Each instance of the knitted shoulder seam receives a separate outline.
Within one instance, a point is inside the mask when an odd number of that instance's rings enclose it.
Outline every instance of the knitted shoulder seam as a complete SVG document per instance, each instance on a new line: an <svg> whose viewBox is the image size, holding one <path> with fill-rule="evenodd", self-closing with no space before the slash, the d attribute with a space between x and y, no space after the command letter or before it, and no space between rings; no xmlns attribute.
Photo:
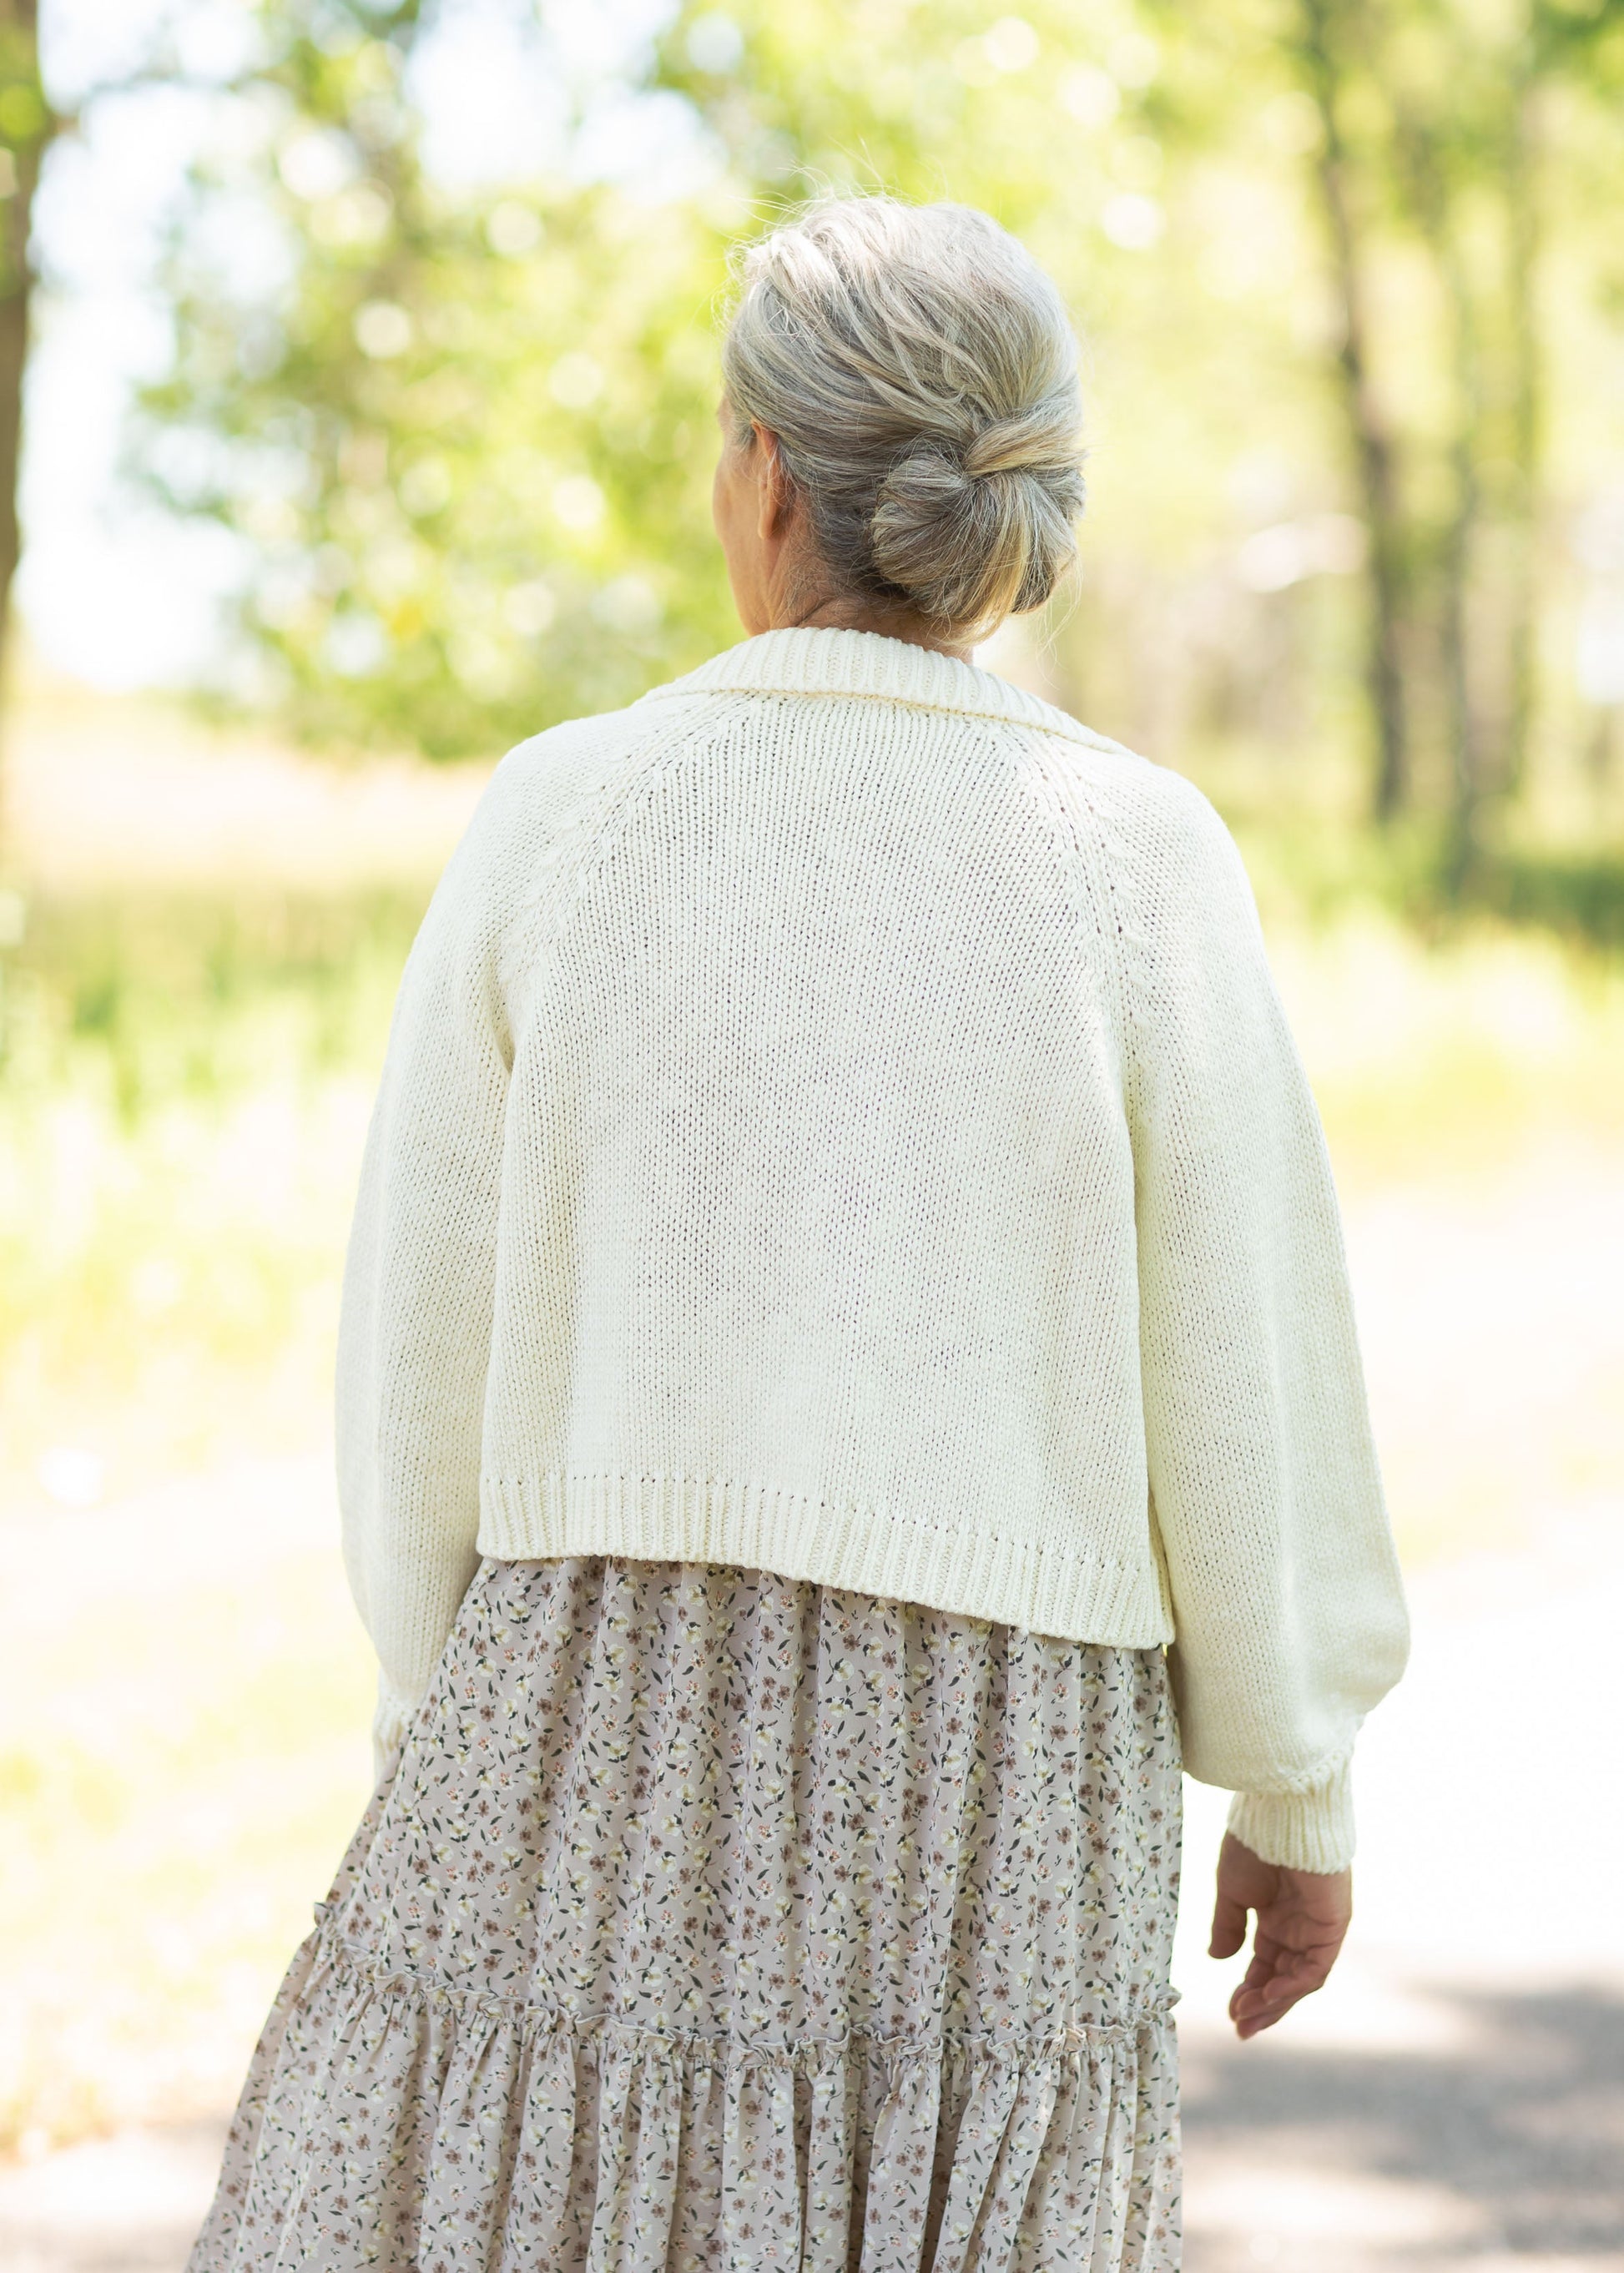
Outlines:
<svg viewBox="0 0 1624 2273"><path fill-rule="evenodd" d="M1126 844L1106 798L1101 796L1082 769L1073 764L1065 769L1065 778L1091 823L1098 847L1099 896L1108 919L1108 943L1124 1053L1124 1077L1125 1091L1148 1028L1141 1007L1137 960L1147 947L1134 894L1126 888L1131 871ZM1069 869L1088 866L1088 851L1062 797L1045 800L1058 810L1055 826L1064 832ZM1085 746L1136 764L1146 762L1124 746L1087 730ZM1071 745L1073 739L1043 726L1036 730L1049 739Z"/></svg>
<svg viewBox="0 0 1624 2273"><path fill-rule="evenodd" d="M1101 839L1108 878L1117 917L1130 1059L1124 1072L1124 1101L1132 1115L1139 1069L1144 1063L1152 1044L1153 1024L1146 1002L1146 974L1152 947L1143 919L1138 866L1118 820L1114 801L1093 795L1086 789ZM1144 768L1150 762L1122 745L1096 737L1096 746Z"/></svg>
<svg viewBox="0 0 1624 2273"><path fill-rule="evenodd" d="M719 690L699 725L690 711L673 722L665 720L630 746L617 738L605 749L597 774L576 795L569 818L556 830L531 871L525 888L504 926L497 957L497 978L505 1001L510 1003L524 964L518 958L520 946L538 947L544 935L560 936L591 877L625 833L632 813L647 806L669 768L710 739L711 731L733 716L740 704ZM510 1031L521 1022L510 1018Z"/></svg>

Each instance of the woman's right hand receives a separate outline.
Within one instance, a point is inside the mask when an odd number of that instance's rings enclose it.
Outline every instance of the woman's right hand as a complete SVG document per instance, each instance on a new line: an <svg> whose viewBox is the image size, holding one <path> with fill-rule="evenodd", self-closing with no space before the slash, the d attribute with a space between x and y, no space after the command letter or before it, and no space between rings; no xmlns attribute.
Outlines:
<svg viewBox="0 0 1624 2273"><path fill-rule="evenodd" d="M1221 1847L1209 1955L1221 1960L1233 1955L1245 1944L1249 1912L1257 1917L1252 1954L1245 1976L1229 2000L1229 2014L1243 2040L1278 2022L1297 2002L1322 1985L1342 1948L1352 1915L1351 1871L1323 1875L1267 1863L1229 1833Z"/></svg>

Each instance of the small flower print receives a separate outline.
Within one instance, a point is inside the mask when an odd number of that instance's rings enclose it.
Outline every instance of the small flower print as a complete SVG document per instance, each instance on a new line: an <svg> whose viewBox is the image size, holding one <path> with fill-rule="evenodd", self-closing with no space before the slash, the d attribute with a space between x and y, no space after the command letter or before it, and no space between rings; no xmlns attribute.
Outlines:
<svg viewBox="0 0 1624 2273"><path fill-rule="evenodd" d="M1167 1977L1178 1875L1179 1750L1164 1660L733 1566L589 1556L481 1565L392 1774L374 1795L265 2025L229 2138L218 2194L187 2273L485 2263L584 2269L658 2262L673 2273L840 2262L959 2267L996 2226L1004 2273L1173 2273L1179 2262L1177 2062Z"/></svg>

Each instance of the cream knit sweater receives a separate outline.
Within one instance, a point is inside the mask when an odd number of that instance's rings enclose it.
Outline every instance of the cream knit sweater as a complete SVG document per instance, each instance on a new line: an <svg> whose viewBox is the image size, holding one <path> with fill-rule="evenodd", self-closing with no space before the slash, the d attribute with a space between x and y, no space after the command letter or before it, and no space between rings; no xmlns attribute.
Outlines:
<svg viewBox="0 0 1624 2273"><path fill-rule="evenodd" d="M1269 975L1251 889L1229 833L1198 791L984 670L866 632L787 629L755 637L619 712L551 729L505 757L445 871L405 966L367 1142L343 1284L337 1378L338 1472L348 1573L380 1660L380 1759L425 1689L478 1559L600 1551L741 1564L1109 1645L1170 1645L1186 1767L1237 1794L1231 1824L1266 1858L1326 1871L1352 1852L1348 1759L1360 1720L1402 1670L1407 1621L1369 1428L1334 1190L1317 1113Z"/></svg>

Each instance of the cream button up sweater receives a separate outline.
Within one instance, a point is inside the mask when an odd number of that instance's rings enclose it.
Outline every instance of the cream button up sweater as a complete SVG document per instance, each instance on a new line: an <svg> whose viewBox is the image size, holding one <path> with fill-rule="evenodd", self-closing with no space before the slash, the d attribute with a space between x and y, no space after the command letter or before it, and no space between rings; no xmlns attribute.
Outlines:
<svg viewBox="0 0 1624 2273"><path fill-rule="evenodd" d="M340 1495L350 1581L380 1659L380 1759L424 1693L478 1559L595 1552L734 1563L1108 1645L1169 1646L1186 1768L1236 1793L1231 1826L1267 1859L1329 1871L1352 1852L1348 1759L1361 1718L1402 1670L1406 1615L1372 1448L1333 1183L1315 1106L1270 978L1252 892L1230 836L1197 790L984 670L873 633L790 628L755 637L618 712L550 729L504 758L446 868L405 965L365 1149L343 1283L335 1399Z"/></svg>

